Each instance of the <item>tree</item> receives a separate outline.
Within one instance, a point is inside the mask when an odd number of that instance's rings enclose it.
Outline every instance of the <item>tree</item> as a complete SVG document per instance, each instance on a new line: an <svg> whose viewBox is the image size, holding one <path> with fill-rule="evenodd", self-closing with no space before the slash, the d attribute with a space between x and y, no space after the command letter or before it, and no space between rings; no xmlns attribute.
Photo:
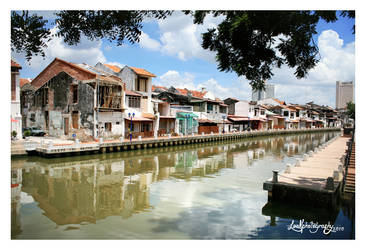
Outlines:
<svg viewBox="0 0 366 250"><path fill-rule="evenodd" d="M208 29L208 31L202 34L203 39L202 46L205 49L216 52L216 59L218 63L218 70L228 72L234 71L239 76L244 76L249 80L253 89L263 89L265 81L273 76L272 71L274 67L280 68L283 64L287 64L291 68L296 68L295 75L299 79L305 77L309 71L319 62L318 49L312 37L316 34L316 26L320 19L330 22L335 22L337 19L336 11L197 11L193 12L189 11L185 11L186 14L193 14L195 24L202 24L206 15L210 13L216 16L222 15L226 18L215 28ZM355 16L354 11L343 11L340 15L352 18Z"/></svg>
<svg viewBox="0 0 366 250"><path fill-rule="evenodd" d="M33 55L39 55L45 56L43 49L47 47L45 42L50 39L50 30L47 28L45 26L48 21L43 19L43 17L35 15L29 15L27 11L23 11L21 15L16 12L14 10L11 14L11 47L12 51L21 52L25 52L26 59L29 61Z"/></svg>
<svg viewBox="0 0 366 250"><path fill-rule="evenodd" d="M316 33L316 26L320 19L334 23L337 19L336 11L218 11L184 11L184 13L193 15L195 24L202 24L206 15L210 13L216 16L222 15L225 19L215 28L211 28L202 34L203 39L202 47L216 53L216 58L219 70L227 72L233 71L239 76L245 76L249 81L253 89L263 89L265 81L273 76L272 70L276 67L280 68L284 63L295 70L295 77L304 78L319 60L319 52L313 37ZM55 20L58 28L57 36L63 37L65 42L70 45L75 45L79 43L82 34L91 40L105 38L121 46L127 40L131 43L139 42L139 37L141 33L143 19L147 17L158 19L163 19L170 15L172 11L85 11L59 11ZM45 27L47 21L40 16L35 15L29 16L27 11L23 11L22 15L13 10L11 18L11 49L19 52L24 51L28 61L34 55L40 54L44 56L43 50L46 46L45 42L52 38L49 29ZM343 17L355 18L355 11L341 11Z"/></svg>
<svg viewBox="0 0 366 250"><path fill-rule="evenodd" d="M351 118L355 120L355 104L352 102L348 102L347 105L347 114L349 117L350 118Z"/></svg>
<svg viewBox="0 0 366 250"><path fill-rule="evenodd" d="M111 41L116 41L117 45L122 45L127 40L131 43L139 42L139 36L141 35L142 21L146 18L164 19L172 13L172 11L85 11L62 11L55 13L56 17L54 23L59 28L56 36L63 37L65 42L69 45L75 45L79 43L81 34L85 35L90 40L105 38ZM22 11L21 15L18 11L12 11L11 16L11 47L12 51L21 52L25 52L27 61L31 60L32 56L39 55L45 56L44 49L47 47L46 42L52 40L51 30L45 26L49 22L36 14L29 15L28 11Z"/></svg>

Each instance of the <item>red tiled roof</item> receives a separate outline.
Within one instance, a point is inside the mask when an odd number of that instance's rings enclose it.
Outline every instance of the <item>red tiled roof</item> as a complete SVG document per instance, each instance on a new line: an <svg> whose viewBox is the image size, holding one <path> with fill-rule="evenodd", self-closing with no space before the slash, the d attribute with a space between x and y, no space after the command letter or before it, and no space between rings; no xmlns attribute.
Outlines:
<svg viewBox="0 0 366 250"><path fill-rule="evenodd" d="M12 60L11 61L11 67L13 67L21 69L22 68L19 64Z"/></svg>
<svg viewBox="0 0 366 250"><path fill-rule="evenodd" d="M20 78L20 87L22 87L26 84L31 82L29 79L25 78Z"/></svg>
<svg viewBox="0 0 366 250"><path fill-rule="evenodd" d="M125 92L126 95L135 96L143 96L141 94L134 92L130 90L126 89Z"/></svg>
<svg viewBox="0 0 366 250"><path fill-rule="evenodd" d="M211 120L207 119L198 119L198 122L201 123L208 123L217 124L217 123Z"/></svg>
<svg viewBox="0 0 366 250"><path fill-rule="evenodd" d="M152 85L152 91L157 90L155 89L160 89L167 90L167 88L162 86L160 86Z"/></svg>
<svg viewBox="0 0 366 250"><path fill-rule="evenodd" d="M285 102L283 101L281 101L275 98L272 99L282 105L284 105Z"/></svg>
<svg viewBox="0 0 366 250"><path fill-rule="evenodd" d="M188 91L193 95L191 96L202 99L207 92L208 91L199 91L184 89L178 89L177 87L176 91L177 89L180 93L180 94L184 95L188 95Z"/></svg>
<svg viewBox="0 0 366 250"><path fill-rule="evenodd" d="M130 68L138 75L146 76L151 77L155 77L157 76L153 74L144 69L140 68L133 67L129 66L129 68Z"/></svg>
<svg viewBox="0 0 366 250"><path fill-rule="evenodd" d="M120 68L117 66L115 65L105 64L103 65L109 68L115 72L117 73L120 72L121 68Z"/></svg>

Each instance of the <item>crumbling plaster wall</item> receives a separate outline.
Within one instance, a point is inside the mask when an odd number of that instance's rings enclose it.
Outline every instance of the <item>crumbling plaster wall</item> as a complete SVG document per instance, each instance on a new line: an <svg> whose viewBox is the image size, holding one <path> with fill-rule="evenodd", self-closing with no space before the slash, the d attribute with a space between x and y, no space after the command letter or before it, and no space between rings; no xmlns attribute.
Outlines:
<svg viewBox="0 0 366 250"><path fill-rule="evenodd" d="M32 113L35 113L35 122L31 123L36 126L48 131L49 135L57 137L63 136L65 130L64 125L69 126L69 137L71 137L73 133L77 134L81 132L88 135L93 135L93 123L94 91L93 87L87 84L79 82L64 72L62 72L50 79L50 80L35 92L35 101L28 116L30 117ZM41 98L42 89L46 88L48 86L48 105L42 105ZM78 95L77 102L73 104L73 94L70 87L72 83L77 84L78 88ZM74 129L72 126L72 111L78 111L78 128ZM45 112L49 111L49 125L46 129ZM64 124L64 118L69 118L69 124Z"/></svg>

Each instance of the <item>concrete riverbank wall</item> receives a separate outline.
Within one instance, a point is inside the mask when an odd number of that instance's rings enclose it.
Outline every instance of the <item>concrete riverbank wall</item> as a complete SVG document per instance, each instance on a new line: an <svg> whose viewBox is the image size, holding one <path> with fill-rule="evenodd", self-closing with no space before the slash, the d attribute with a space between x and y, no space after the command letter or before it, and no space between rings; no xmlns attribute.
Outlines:
<svg viewBox="0 0 366 250"><path fill-rule="evenodd" d="M64 145L55 144L51 141L44 143L37 144L33 142L25 142L24 147L28 154L37 154L44 157L57 157L78 155L85 154L92 154L114 152L151 148L166 147L178 145L202 143L216 141L237 140L247 138L263 136L283 135L290 134L309 133L320 132L341 131L341 128L314 128L310 129L289 129L258 131L250 131L230 133L205 134L186 136L172 136L152 138L134 139L131 141L125 140L121 138L121 140L107 141L100 140L99 142L81 143L76 140L74 143Z"/></svg>

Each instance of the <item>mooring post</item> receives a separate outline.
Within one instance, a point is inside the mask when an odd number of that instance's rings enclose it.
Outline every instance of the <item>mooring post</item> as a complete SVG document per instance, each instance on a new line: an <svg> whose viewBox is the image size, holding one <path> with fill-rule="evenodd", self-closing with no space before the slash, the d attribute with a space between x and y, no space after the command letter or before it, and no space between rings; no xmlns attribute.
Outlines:
<svg viewBox="0 0 366 250"><path fill-rule="evenodd" d="M272 173L273 171L273 176L272 181L273 183L277 183L278 181L278 170L273 170Z"/></svg>
<svg viewBox="0 0 366 250"><path fill-rule="evenodd" d="M327 180L326 184L325 189L330 190L334 190L334 178L332 177L328 177Z"/></svg>

